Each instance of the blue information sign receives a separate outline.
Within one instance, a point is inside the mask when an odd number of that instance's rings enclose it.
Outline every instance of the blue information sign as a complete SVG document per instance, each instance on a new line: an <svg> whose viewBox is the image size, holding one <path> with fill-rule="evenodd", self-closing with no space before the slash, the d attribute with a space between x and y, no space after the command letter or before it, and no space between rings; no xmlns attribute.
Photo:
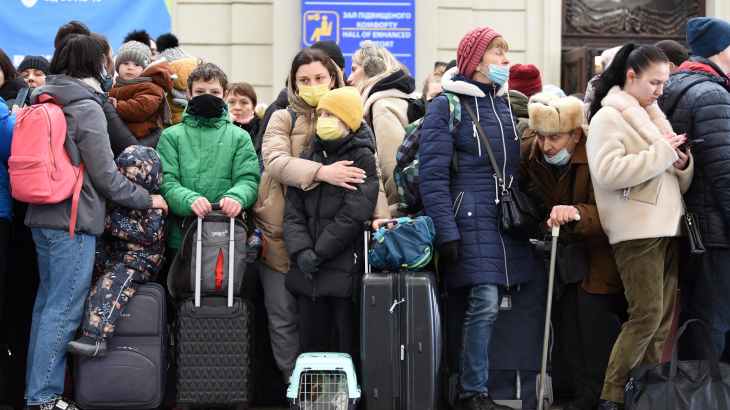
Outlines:
<svg viewBox="0 0 730 410"><path fill-rule="evenodd" d="M352 55L360 48L363 41L371 40L377 45L385 46L401 63L407 66L413 76L415 76L415 0L401 1L343 0L302 0L302 47L307 48L317 41L324 40L333 40L339 45L346 59L346 72L349 76Z"/></svg>
<svg viewBox="0 0 730 410"><path fill-rule="evenodd" d="M73 20L82 21L94 32L106 35L115 53L121 45L125 35L133 29L146 29L153 38L170 31L171 23L170 11L166 0L2 0L0 15L0 46L10 58L16 68L26 55L44 55L50 60L54 51L54 38L59 27Z"/></svg>

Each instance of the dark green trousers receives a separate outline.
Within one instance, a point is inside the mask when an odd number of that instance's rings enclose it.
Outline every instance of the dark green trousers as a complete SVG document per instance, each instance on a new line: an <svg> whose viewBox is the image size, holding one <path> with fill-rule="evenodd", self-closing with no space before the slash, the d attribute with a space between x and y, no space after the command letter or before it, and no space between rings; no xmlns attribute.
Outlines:
<svg viewBox="0 0 730 410"><path fill-rule="evenodd" d="M637 366L659 363L662 347L670 328L675 306L678 275L678 248L676 238L664 237L626 241L613 245L613 252L624 287L628 306L629 320L624 325L611 353L601 398L615 402L624 403L625 397L625 389L631 369Z"/></svg>

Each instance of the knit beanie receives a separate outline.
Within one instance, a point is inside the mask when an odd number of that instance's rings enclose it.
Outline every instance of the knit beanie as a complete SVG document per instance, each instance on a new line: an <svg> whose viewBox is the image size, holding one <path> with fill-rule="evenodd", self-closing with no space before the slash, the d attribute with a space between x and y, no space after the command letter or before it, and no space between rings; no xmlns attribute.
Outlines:
<svg viewBox="0 0 730 410"><path fill-rule="evenodd" d="M542 90L542 82L539 69L535 65L531 64L522 65L518 63L510 67L509 82L509 86L511 90L515 90L520 92L528 98Z"/></svg>
<svg viewBox="0 0 730 410"><path fill-rule="evenodd" d="M730 23L719 19L706 17L697 17L689 20L686 25L686 39L690 46L693 54L701 57L708 58L722 52L730 46Z"/></svg>
<svg viewBox="0 0 730 410"><path fill-rule="evenodd" d="M135 41L130 41L122 45L117 53L115 60L115 70L119 73L119 68L123 62L130 61L134 61L141 65L144 69L151 63L151 49L145 44Z"/></svg>
<svg viewBox="0 0 730 410"><path fill-rule="evenodd" d="M189 57L183 49L179 47L179 40L173 33L161 34L157 39L156 43L159 54L158 58L163 57L169 62L171 62Z"/></svg>
<svg viewBox="0 0 730 410"><path fill-rule="evenodd" d="M160 185L163 177L161 159L155 150L149 147L139 146L130 146L123 151L117 158L115 162L118 169L126 178L138 184L150 193L156 192Z"/></svg>
<svg viewBox="0 0 730 410"><path fill-rule="evenodd" d="M19 66L17 71L21 73L28 69L37 69L41 71L45 74L47 74L49 69L49 62L45 57L41 56L27 55L23 60Z"/></svg>
<svg viewBox="0 0 730 410"><path fill-rule="evenodd" d="M570 132L581 126L583 118L583 102L574 97L559 97L552 93L546 92L533 95L529 100L528 104L529 126L530 129L550 134Z"/></svg>
<svg viewBox="0 0 730 410"><path fill-rule="evenodd" d="M318 49L324 51L334 61L336 65L342 69L346 68L345 67L345 59L339 46L332 40L324 40L313 43L310 47L312 49Z"/></svg>
<svg viewBox="0 0 730 410"><path fill-rule="evenodd" d="M684 47L675 41L671 40L664 40L656 43L653 45L663 51L669 59L671 63L678 67L683 63L689 59L689 55Z"/></svg>
<svg viewBox="0 0 730 410"><path fill-rule="evenodd" d="M363 104L361 94L353 87L342 87L344 88L335 89L325 94L320 101L316 111L326 110L336 116L342 121L354 132L358 130L363 120Z"/></svg>
<svg viewBox="0 0 730 410"><path fill-rule="evenodd" d="M499 33L492 29L487 27L479 27L471 30L461 39L457 48L457 66L461 74L467 78L471 78L490 42L496 37L503 37Z"/></svg>

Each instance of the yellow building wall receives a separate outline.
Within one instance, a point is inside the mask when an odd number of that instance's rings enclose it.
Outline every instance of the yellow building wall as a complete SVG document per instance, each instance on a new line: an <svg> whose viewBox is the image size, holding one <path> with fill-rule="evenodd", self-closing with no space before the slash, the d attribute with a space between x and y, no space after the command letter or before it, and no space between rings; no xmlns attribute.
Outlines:
<svg viewBox="0 0 730 410"><path fill-rule="evenodd" d="M188 53L221 66L233 82L245 81L254 86L260 102L269 103L275 99L285 82L292 59L301 47L301 0L172 0L172 30L179 38L182 46ZM512 63L533 63L540 69L544 84L560 84L562 0L414 0L416 9L416 79L418 86L433 68L434 62L455 59L458 42L467 31L478 26L488 26L500 32L510 45L508 56ZM706 0L708 16L730 21L730 0Z"/></svg>

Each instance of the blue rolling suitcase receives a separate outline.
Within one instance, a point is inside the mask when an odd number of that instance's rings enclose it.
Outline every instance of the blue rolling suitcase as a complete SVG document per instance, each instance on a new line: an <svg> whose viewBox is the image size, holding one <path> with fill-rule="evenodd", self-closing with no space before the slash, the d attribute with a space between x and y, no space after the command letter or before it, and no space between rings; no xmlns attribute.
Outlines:
<svg viewBox="0 0 730 410"><path fill-rule="evenodd" d="M535 276L533 281L504 291L498 316L494 324L488 350L489 362L489 378L486 385L490 395L496 402L518 409L537 409L542 356L542 349L548 280L545 267L544 242L538 242L535 247L533 257ZM444 369L447 377L444 382L447 402L452 406L455 402L459 368L459 355L461 342L463 318L467 308L466 299L468 288L448 289L443 295L446 313L445 327L446 343ZM549 377L545 396L551 403L553 394Z"/></svg>

